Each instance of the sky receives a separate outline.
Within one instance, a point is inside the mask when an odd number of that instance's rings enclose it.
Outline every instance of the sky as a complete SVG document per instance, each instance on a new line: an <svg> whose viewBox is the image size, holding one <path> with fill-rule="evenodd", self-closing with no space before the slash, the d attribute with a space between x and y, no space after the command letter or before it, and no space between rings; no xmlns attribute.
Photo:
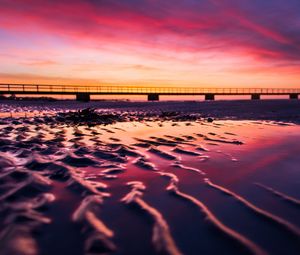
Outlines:
<svg viewBox="0 0 300 255"><path fill-rule="evenodd" d="M210 87L300 87L300 0L71 0L0 0L0 82L21 83L84 84L118 84L151 86Z"/></svg>

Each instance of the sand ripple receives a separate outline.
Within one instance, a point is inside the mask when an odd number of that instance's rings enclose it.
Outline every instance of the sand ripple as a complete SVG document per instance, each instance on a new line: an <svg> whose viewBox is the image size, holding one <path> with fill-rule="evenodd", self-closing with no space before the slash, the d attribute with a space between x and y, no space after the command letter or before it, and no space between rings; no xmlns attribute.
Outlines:
<svg viewBox="0 0 300 255"><path fill-rule="evenodd" d="M256 206L244 198L237 194L219 185L215 184L208 179L204 180L209 186L214 188L228 195L229 195L238 201L258 215L281 227L296 237L300 242L300 229L291 223L284 219L280 217L262 209Z"/></svg>
<svg viewBox="0 0 300 255"><path fill-rule="evenodd" d="M152 241L157 251L158 252L164 254L177 255L182 254L177 247L171 235L168 224L159 211L152 207L142 199L143 192L146 188L143 183L134 181L126 184L131 187L131 191L121 200L127 204L134 203L140 207L144 211L151 216L154 222L152 238Z"/></svg>
<svg viewBox="0 0 300 255"><path fill-rule="evenodd" d="M170 178L170 183L167 188L167 190L173 193L179 197L192 203L198 207L205 215L208 220L213 224L213 226L236 242L243 246L242 247L247 249L252 254L262 255L266 255L267 253L254 243L241 234L228 227L221 222L208 208L208 207L199 200L192 196L182 192L179 190L178 185L179 180L178 179L174 174L166 173L161 173L161 175Z"/></svg>
<svg viewBox="0 0 300 255"><path fill-rule="evenodd" d="M228 195L258 216L267 220L289 235L283 235L287 241L290 236L299 240L300 230L287 219L280 217L258 207L236 193L211 181L224 178L222 161L224 155L233 161L237 161L226 148L241 148L229 144L247 146L247 139L240 137L239 130L225 132L229 126L217 123L185 122L164 122L155 111L144 116L152 122L145 122L142 115L137 113L133 115L118 113L101 115L104 119L89 126L85 122L75 123L73 117L81 119L81 113L60 115L58 124L53 116L57 111L51 110L53 115L15 119L10 117L0 121L0 253L5 255L18 254L30 255L45 254L50 247L59 253L73 248L82 254L127 254L128 242L133 242L133 249L147 243L154 254L181 254L194 248L186 246L186 239L199 241L197 236L183 236L179 231L190 233L186 228L195 228L192 216L204 221L202 226L206 226L206 220L216 231L208 234L213 238L225 237L237 247L236 254L267 254L268 246L248 238L247 229L241 233L230 225L222 216L223 211L214 211L211 206L215 203L219 203L222 209L223 196L202 202L195 193L198 189L211 195L215 192L206 185ZM264 184L256 183L262 189L296 206L300 205L299 200ZM149 222L139 221L137 211L150 220L152 231L146 231ZM101 124L107 124L105 118L111 123L118 120L127 121L126 125L108 125L104 128ZM239 179L244 173L242 168L239 172L225 172ZM176 114L175 115L190 121L200 117ZM166 189L160 176L167 178L169 182ZM136 211L128 210L120 201L120 197L123 202ZM45 245L45 240L50 240L56 236L56 241ZM210 246L204 242L200 242L204 251ZM171 115L164 113L166 120L173 120ZM220 150L214 151L212 144L217 145ZM148 240L142 240L139 236L140 232ZM127 193L125 183L132 189ZM145 250L145 254L153 254L151 250ZM243 215L232 215L235 217L243 219ZM180 199L184 201L184 210L180 203ZM203 174L210 178L203 181ZM65 115L68 119L67 123L62 119ZM238 166L244 161L233 163ZM225 162L230 167L233 162ZM232 208L233 213L240 208ZM57 242L62 249L56 248ZM133 122L140 119L144 121Z"/></svg>

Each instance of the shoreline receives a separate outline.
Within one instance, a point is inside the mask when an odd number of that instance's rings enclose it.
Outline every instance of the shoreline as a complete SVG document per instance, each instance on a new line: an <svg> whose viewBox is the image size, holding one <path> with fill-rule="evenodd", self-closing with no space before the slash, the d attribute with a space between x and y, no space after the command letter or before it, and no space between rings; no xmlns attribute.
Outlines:
<svg viewBox="0 0 300 255"><path fill-rule="evenodd" d="M27 115L22 117L36 117L59 112L69 112L82 110L87 108L91 108L101 112L108 112L114 114L125 113L129 116L139 117L143 118L147 115L157 115L171 113L178 113L178 115L195 115L200 119L211 118L221 120L259 120L283 122L300 123L300 100L280 100L261 100L253 101L249 100L215 101L171 101L149 102L119 101L93 101L85 103L79 103L75 101L68 100L64 101L54 101L50 102L46 101L14 101L0 100L0 117L21 117L23 113Z"/></svg>

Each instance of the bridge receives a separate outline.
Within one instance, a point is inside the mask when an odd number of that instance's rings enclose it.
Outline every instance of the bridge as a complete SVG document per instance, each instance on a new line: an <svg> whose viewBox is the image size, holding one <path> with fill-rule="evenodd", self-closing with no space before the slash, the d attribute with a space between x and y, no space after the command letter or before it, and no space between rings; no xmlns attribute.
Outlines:
<svg viewBox="0 0 300 255"><path fill-rule="evenodd" d="M205 100L214 100L216 95L249 95L253 101L260 99L262 95L287 95L291 99L298 99L300 92L300 88L219 88L181 87L150 87L126 86L90 85L86 86L78 85L62 85L30 84L10 84L0 83L0 94L21 95L75 95L77 101L89 101L91 95L145 95L148 97L148 101L158 101L160 95L184 96L185 95L201 95L205 97Z"/></svg>

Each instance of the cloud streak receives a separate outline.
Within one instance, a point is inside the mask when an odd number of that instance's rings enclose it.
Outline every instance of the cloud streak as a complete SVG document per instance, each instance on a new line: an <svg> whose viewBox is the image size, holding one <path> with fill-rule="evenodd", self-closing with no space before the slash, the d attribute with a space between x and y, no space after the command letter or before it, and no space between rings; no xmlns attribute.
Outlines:
<svg viewBox="0 0 300 255"><path fill-rule="evenodd" d="M228 68L228 75L232 75L233 66L226 66L225 62L233 64L232 59L238 59L236 69L252 70L253 74L262 68L267 73L272 72L272 66L277 73L283 65L282 73L288 76L290 67L293 74L297 74L300 61L300 6L299 0L275 0L271 1L247 0L188 0L184 1L176 0L167 0L163 1L153 0L104 0L100 1L92 0L51 0L40 1L36 0L0 0L0 32L5 31L6 35L2 36L0 45L11 39L7 33L27 35L27 40L32 39L32 44L26 43L21 39L16 43L15 48L47 50L35 42L32 38L47 36L55 39L52 48L60 53L69 46L76 47L80 50L92 49L97 52L96 57L78 57L82 62L84 70L86 63L94 62L98 65L132 66L137 73L158 73L169 68L162 76L167 77L171 72L172 66L166 67L172 63L172 58L176 67L179 61L183 62L183 71L189 66L190 71L195 69L195 65L199 67L198 71L202 69L201 62L207 62L204 75L225 75ZM65 50L65 57L49 60L49 56L35 61L29 59L20 59L10 58L13 67L19 64L18 68L35 67L44 67L65 64L71 64L66 59L70 58L70 52ZM107 56L109 51L110 57L105 63L100 56ZM122 54L131 56L124 64ZM223 64L218 65L217 59L223 59ZM0 56L6 53L0 51Z"/></svg>

